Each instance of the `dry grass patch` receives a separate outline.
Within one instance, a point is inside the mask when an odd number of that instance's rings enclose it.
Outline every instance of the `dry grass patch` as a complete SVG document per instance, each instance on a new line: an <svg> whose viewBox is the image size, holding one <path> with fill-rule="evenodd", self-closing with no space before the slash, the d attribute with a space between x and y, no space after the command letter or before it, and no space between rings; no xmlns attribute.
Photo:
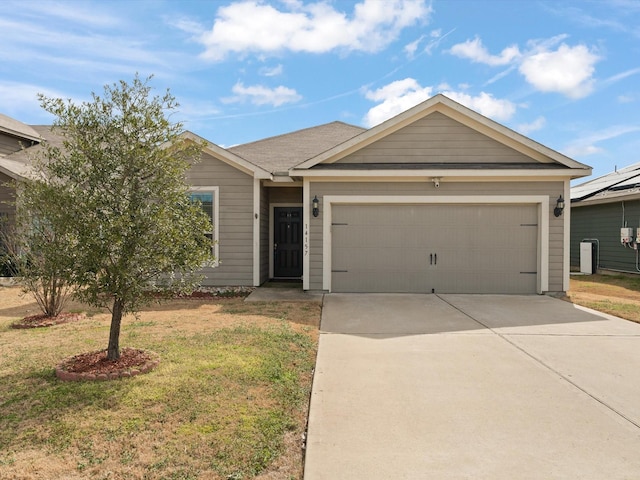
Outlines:
<svg viewBox="0 0 640 480"><path fill-rule="evenodd" d="M588 276L571 276L570 289L566 298L573 303L616 316L640 323L640 277L625 275L592 275Z"/></svg>
<svg viewBox="0 0 640 480"><path fill-rule="evenodd" d="M16 330L8 328L13 321L32 313L34 305L15 288L1 288L0 297L0 478L26 479L46 478L55 479L292 479L301 478L302 446L316 349L320 307L310 303L243 303L242 298L205 301L186 299L152 307L124 320L120 345L152 350L161 355L161 363L152 374L107 382L60 382L55 378L53 368L59 361L72 355L106 347L110 315L72 303L68 310L88 312L85 319L42 329Z"/></svg>

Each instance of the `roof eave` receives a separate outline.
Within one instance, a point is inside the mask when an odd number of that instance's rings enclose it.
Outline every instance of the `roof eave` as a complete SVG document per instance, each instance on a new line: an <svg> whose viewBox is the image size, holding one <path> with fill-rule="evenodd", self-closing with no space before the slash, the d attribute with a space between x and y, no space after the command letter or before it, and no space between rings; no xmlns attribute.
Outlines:
<svg viewBox="0 0 640 480"><path fill-rule="evenodd" d="M251 174L254 178L261 179L272 179L272 174L258 166L233 153L189 131L185 131L180 136L181 138L195 142L204 144L204 150L207 151L217 158L246 173Z"/></svg>
<svg viewBox="0 0 640 480"><path fill-rule="evenodd" d="M446 177L450 178L463 177L503 177L507 178L516 177L538 177L572 179L584 177L591 174L591 167L583 169L554 169L550 170L530 169L455 169L455 170L443 168L429 169L430 168L408 170L404 169L370 170L341 170L324 169L320 170L300 169L294 168L289 171L291 177L372 177Z"/></svg>

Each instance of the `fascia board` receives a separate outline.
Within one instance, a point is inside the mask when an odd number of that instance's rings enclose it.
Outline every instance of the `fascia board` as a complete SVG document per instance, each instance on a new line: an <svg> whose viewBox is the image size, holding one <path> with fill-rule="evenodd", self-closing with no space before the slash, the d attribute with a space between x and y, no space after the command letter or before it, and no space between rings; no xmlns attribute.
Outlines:
<svg viewBox="0 0 640 480"><path fill-rule="evenodd" d="M405 170L401 169L395 170L351 170L347 171L341 170L309 170L295 169L290 172L291 176L296 177L308 177L319 178L323 177L340 178L350 178L357 177L364 178L387 177L391 178L404 177L412 178L437 177L451 178L464 177L489 177L496 178L531 177L558 178L580 178L591 174L591 168L585 170L579 170L575 169L567 170L557 170L545 171L536 169L528 170L496 170L492 169L482 170L471 169L467 170L431 169L417 170Z"/></svg>
<svg viewBox="0 0 640 480"><path fill-rule="evenodd" d="M181 138L198 143L205 142L204 151L210 154L220 161L222 161L235 168L258 179L272 179L271 173L253 164L233 153L191 132L187 131L180 135Z"/></svg>
<svg viewBox="0 0 640 480"><path fill-rule="evenodd" d="M543 163L551 163L550 159L567 167L579 169L590 168L586 165L576 161L523 135L516 132L507 127L488 118L444 96L443 95L442 104L445 108L438 108L437 110L462 124L479 132L503 144L537 160Z"/></svg>
<svg viewBox="0 0 640 480"><path fill-rule="evenodd" d="M487 136L543 163L551 163L556 162L573 169L582 170L589 167L526 137L450 99L442 94L438 94L430 99L371 129L366 131L350 140L296 166L296 170L309 168L320 163L332 163L408 125L437 111Z"/></svg>
<svg viewBox="0 0 640 480"><path fill-rule="evenodd" d="M408 110L370 129L335 147L296 166L295 169L306 169L321 163L332 163L354 152L363 148L379 139L392 133L410 124L421 117L425 116L434 111L433 107L438 99L437 95L419 105Z"/></svg>
<svg viewBox="0 0 640 480"><path fill-rule="evenodd" d="M595 205L611 203L617 203L627 201L640 200L640 192L632 192L634 193L629 193L617 195L612 195L596 197L592 197L583 201L571 202L571 209L585 207Z"/></svg>
<svg viewBox="0 0 640 480"><path fill-rule="evenodd" d="M14 130L10 128L0 126L0 132L3 132L12 136L20 138L20 139L34 141L39 143L43 141L43 138L34 131L35 135L30 134L25 132ZM27 127L32 128L28 126L28 124Z"/></svg>
<svg viewBox="0 0 640 480"><path fill-rule="evenodd" d="M26 165L19 162L12 161L4 158L0 158L0 172L1 172L15 180L21 181L27 179L30 175L29 176L30 167Z"/></svg>

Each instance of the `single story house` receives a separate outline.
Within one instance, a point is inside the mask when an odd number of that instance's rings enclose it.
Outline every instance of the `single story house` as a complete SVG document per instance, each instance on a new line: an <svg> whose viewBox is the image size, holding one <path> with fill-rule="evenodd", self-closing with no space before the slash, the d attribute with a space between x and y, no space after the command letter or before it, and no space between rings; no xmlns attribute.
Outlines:
<svg viewBox="0 0 640 480"><path fill-rule="evenodd" d="M517 133L439 94L371 129L335 122L225 149L208 142L201 160L190 169L188 181L211 215L218 265L205 271L207 286L257 286L271 279L300 279L304 289L332 292L380 292L540 294L568 291L570 207L564 208L564 198L569 198L571 179L590 175L592 169ZM9 163L20 164L20 152L0 157L0 175L19 176ZM203 140L189 131L184 137Z"/></svg>
<svg viewBox="0 0 640 480"><path fill-rule="evenodd" d="M571 266L576 269L581 263L580 243L592 243L594 247L587 247L587 256L591 250L592 264L598 269L631 273L640 273L639 255L638 250L640 242L640 163L636 163L571 188Z"/></svg>

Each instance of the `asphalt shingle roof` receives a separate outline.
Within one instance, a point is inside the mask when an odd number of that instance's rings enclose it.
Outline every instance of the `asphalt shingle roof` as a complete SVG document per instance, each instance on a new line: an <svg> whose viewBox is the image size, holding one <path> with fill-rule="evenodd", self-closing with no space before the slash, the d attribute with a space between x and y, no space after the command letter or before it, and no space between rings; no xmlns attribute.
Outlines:
<svg viewBox="0 0 640 480"><path fill-rule="evenodd" d="M257 141L228 148L233 153L258 166L272 173L287 171L291 168L330 149L364 132L363 128L337 121Z"/></svg>

